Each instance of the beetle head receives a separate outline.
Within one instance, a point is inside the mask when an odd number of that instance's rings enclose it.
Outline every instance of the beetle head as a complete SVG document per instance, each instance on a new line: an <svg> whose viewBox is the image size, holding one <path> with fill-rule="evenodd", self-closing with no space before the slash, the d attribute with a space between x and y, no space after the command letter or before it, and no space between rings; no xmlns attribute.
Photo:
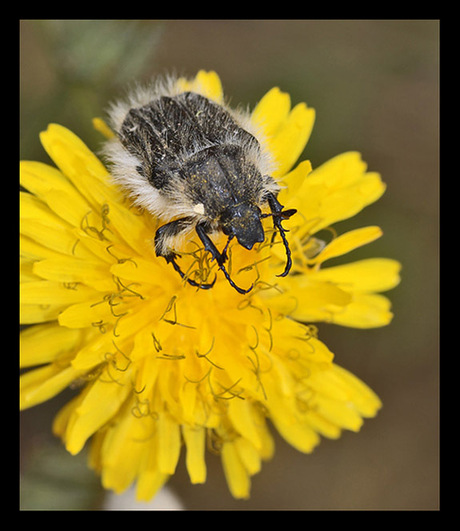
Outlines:
<svg viewBox="0 0 460 531"><path fill-rule="evenodd" d="M245 203L238 204L227 207L221 217L221 221L222 231L227 235L231 237L236 237L239 244L247 249L252 249L253 245L264 241L264 232L261 221L261 211L257 206Z"/></svg>

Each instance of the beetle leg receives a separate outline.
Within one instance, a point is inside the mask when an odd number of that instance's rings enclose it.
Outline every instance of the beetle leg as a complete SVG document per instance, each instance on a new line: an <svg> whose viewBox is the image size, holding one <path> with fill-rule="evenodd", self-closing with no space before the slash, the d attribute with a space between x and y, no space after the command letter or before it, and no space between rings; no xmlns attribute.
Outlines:
<svg viewBox="0 0 460 531"><path fill-rule="evenodd" d="M202 284L188 278L185 275L176 261L178 255L171 250L168 244L168 239L171 239L178 234L188 228L191 224L190 218L182 218L166 224L160 227L156 232L154 241L155 245L155 251L157 256L161 256L165 259L167 263L171 263L176 272L191 285L203 289L209 289L214 285L216 278L209 284Z"/></svg>
<svg viewBox="0 0 460 531"><path fill-rule="evenodd" d="M246 294L253 289L253 284L249 289L245 290L237 286L231 278L224 265L227 258L226 252L229 244L233 236L229 236L228 241L222 253L219 252L215 245L210 238L205 229L204 224L197 224L196 231L199 237L203 244L206 251L210 252L212 256L216 261L228 281L233 288L237 291L242 294Z"/></svg>
<svg viewBox="0 0 460 531"><path fill-rule="evenodd" d="M273 219L274 226L280 233L286 252L287 259L285 268L283 272L276 276L282 277L286 276L290 271L292 264L291 253L288 242L285 235L286 230L282 226L282 220L287 219L297 212L296 209L283 210L284 207L278 201L274 194L268 193L267 198ZM276 233L273 234L272 241L273 242Z"/></svg>

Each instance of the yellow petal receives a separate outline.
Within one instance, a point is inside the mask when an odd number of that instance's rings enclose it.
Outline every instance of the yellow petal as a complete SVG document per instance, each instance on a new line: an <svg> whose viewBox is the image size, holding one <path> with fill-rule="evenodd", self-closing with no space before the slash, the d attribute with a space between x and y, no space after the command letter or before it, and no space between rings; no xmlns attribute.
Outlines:
<svg viewBox="0 0 460 531"><path fill-rule="evenodd" d="M157 434L158 446L158 466L161 473L168 474L174 474L180 454L180 447L181 443L179 426L175 420L166 412L159 413L158 422L158 430Z"/></svg>
<svg viewBox="0 0 460 531"><path fill-rule="evenodd" d="M139 390L140 397L144 396L148 397L155 385L157 374L158 376L158 361L156 357L157 352L155 350L153 338L151 331L147 329L140 332L134 337L134 346L131 352L130 357L133 361L139 365L136 376L136 383L135 388Z"/></svg>
<svg viewBox="0 0 460 531"><path fill-rule="evenodd" d="M51 226L41 220L37 220L21 218L20 223L20 230L22 235L38 244L43 250L41 254L44 256L50 251L54 251L61 254L71 255L78 244L78 239L69 230L58 223Z"/></svg>
<svg viewBox="0 0 460 531"><path fill-rule="evenodd" d="M75 192L71 194L60 190L52 190L47 192L46 199L47 203L51 210L57 214L63 219L73 226L78 227L85 226L90 224L97 225L101 224L99 215L93 211L91 209L89 205L81 196Z"/></svg>
<svg viewBox="0 0 460 531"><path fill-rule="evenodd" d="M269 138L273 137L284 123L289 113L291 105L289 94L281 91L278 87L274 87L270 91L266 93L253 110L251 117L256 126L260 127L266 137Z"/></svg>
<svg viewBox="0 0 460 531"><path fill-rule="evenodd" d="M153 315L158 315L157 311L159 307L164 308L164 300L160 298L156 300L151 300L151 304L142 305L141 307L131 309L129 306L125 307L120 304L116 309L117 315L123 315L116 322L116 335L122 337L131 337L144 329L151 329ZM141 294L138 292L133 293L133 298L136 297L139 301ZM134 292L137 286L133 287L133 292Z"/></svg>
<svg viewBox="0 0 460 531"><path fill-rule="evenodd" d="M20 182L25 188L42 200L57 214L66 221L75 226L80 226L83 218L90 210L90 206L65 176L58 170L46 164L38 162L22 161L20 165Z"/></svg>
<svg viewBox="0 0 460 531"><path fill-rule="evenodd" d="M137 473L139 453L136 450L131 453L125 452L125 459L120 461L119 465L115 467L107 464L103 464L101 471L101 483L104 489L112 490L117 494L121 494L132 484L136 477Z"/></svg>
<svg viewBox="0 0 460 531"><path fill-rule="evenodd" d="M93 261L96 258L111 265L116 261L123 258L128 257L132 254L132 250L124 246L119 242L113 244L105 239L104 225L99 215L95 212L91 210L85 217L81 225L82 229L74 229L74 233L76 240L72 254L72 256ZM122 254L119 254L120 250Z"/></svg>
<svg viewBox="0 0 460 531"><path fill-rule="evenodd" d="M76 168L69 167L78 161L84 161L86 169L93 177L97 178L103 182L106 182L108 173L104 166L94 154L78 136L68 129L58 124L50 124L46 131L42 132L40 136L45 148L58 167L62 164L66 169L70 169L70 172L62 171L68 177L75 174ZM66 151L66 158L56 160L52 157L53 147L62 146Z"/></svg>
<svg viewBox="0 0 460 531"><path fill-rule="evenodd" d="M117 355L116 356L117 350L113 338L111 334L103 333L107 331L98 329L95 324L94 329L94 334L88 338L83 347L75 355L71 363L74 368L81 371L89 371L101 363L107 362L107 358L111 358L114 364L116 363ZM125 367L127 362L125 360L121 367ZM117 347L122 349L122 346Z"/></svg>
<svg viewBox="0 0 460 531"><path fill-rule="evenodd" d="M250 402L246 400L231 400L229 404L228 415L236 430L245 438L252 442L255 448L261 448L262 444L259 432L256 425L256 420L254 417L253 408Z"/></svg>
<svg viewBox="0 0 460 531"><path fill-rule="evenodd" d="M114 282L109 272L106 264L100 262L85 260L81 260L74 257L63 257L61 258L52 258L43 260L35 263L34 268L35 273L44 279L49 280L66 283L83 283L101 291L114 289Z"/></svg>
<svg viewBox="0 0 460 531"><path fill-rule="evenodd" d="M275 450L275 446L273 438L267 426L265 421L261 419L259 423L259 434L261 439L262 445L260 449L258 449L259 454L262 459L268 460L272 458L274 454Z"/></svg>
<svg viewBox="0 0 460 531"><path fill-rule="evenodd" d="M65 306L63 305L39 304L20 304L20 323L25 325L28 324L32 324L43 323L55 320Z"/></svg>
<svg viewBox="0 0 460 531"><path fill-rule="evenodd" d="M346 189L342 189L331 191L323 200L320 206L319 215L322 221L314 227L317 230L330 225L338 221L349 218L357 214L366 206L374 202L381 197L385 190L385 186L382 182L379 175L375 173L367 173L360 182L349 185Z"/></svg>
<svg viewBox="0 0 460 531"><path fill-rule="evenodd" d="M342 384L347 386L348 392L354 405L362 416L367 417L374 417L379 409L381 408L382 404L378 396L367 385L354 375L345 369L339 366L334 364L331 369L335 376L340 380Z"/></svg>
<svg viewBox="0 0 460 531"><path fill-rule="evenodd" d="M234 443L241 461L248 472L250 476L259 472L261 468L261 459L259 453L252 443L249 440L242 437L239 437Z"/></svg>
<svg viewBox="0 0 460 531"><path fill-rule="evenodd" d="M34 261L21 257L20 260L20 283L23 283L33 281L37 281L41 278L33 273L33 267Z"/></svg>
<svg viewBox="0 0 460 531"><path fill-rule="evenodd" d="M328 438L332 439L336 439L340 437L342 430L335 424L325 418L317 412L312 409L306 413L305 418L309 426L321 435Z"/></svg>
<svg viewBox="0 0 460 531"><path fill-rule="evenodd" d="M270 397L266 405L269 412L271 421L281 436L291 445L298 450L305 453L310 453L320 441L319 435L307 423L303 422L300 418L295 395L295 388L294 375L289 372L285 377L286 382L283 387L280 387L281 374L274 375L275 370L285 369L285 365L277 362L275 357L272 371L265 375L264 385L267 390L267 396Z"/></svg>
<svg viewBox="0 0 460 531"><path fill-rule="evenodd" d="M302 325L287 317L278 321L280 326L272 325L272 334L283 353L290 353L290 355L297 356L301 355L308 356L308 359L317 364L330 364L334 357L333 353L329 350L325 344L316 337L317 332L315 327ZM288 323L295 323L297 327L290 327Z"/></svg>
<svg viewBox="0 0 460 531"><path fill-rule="evenodd" d="M40 134L40 138L45 149L58 167L93 207L97 211L101 205L122 201L121 193L113 186L108 186L109 180L109 174L103 165L79 138L66 128L56 124L50 124L47 130Z"/></svg>
<svg viewBox="0 0 460 531"><path fill-rule="evenodd" d="M382 295L374 294L364 294L358 293L353 296L353 301L346 307L344 311L335 313L331 319L335 324L357 328L372 328L386 326L391 322L393 315L390 310L391 306L389 299Z"/></svg>
<svg viewBox="0 0 460 531"><path fill-rule="evenodd" d="M73 285L66 285L58 282L42 280L41 281L29 282L21 285L20 290L21 304L30 304L45 305L49 304L58 305L74 304L85 300L94 295L95 291L81 284Z"/></svg>
<svg viewBox="0 0 460 531"><path fill-rule="evenodd" d="M205 452L206 432L205 428L197 428L186 425L182 426L182 432L186 446L186 465L190 480L193 484L204 483L206 480L206 465L204 456Z"/></svg>
<svg viewBox="0 0 460 531"><path fill-rule="evenodd" d="M350 404L321 397L315 405L317 413L322 416L328 421L340 428L347 429L353 431L359 431L363 423L361 416L358 413Z"/></svg>
<svg viewBox="0 0 460 531"><path fill-rule="evenodd" d="M66 447L69 452L74 455L78 453L83 447L87 439L99 429L115 415L132 389L129 380L130 370L123 372L118 371L116 375L119 386L113 380L113 376L107 372L108 369L95 381L88 388L83 400L74 411L69 421L66 434Z"/></svg>
<svg viewBox="0 0 460 531"><path fill-rule="evenodd" d="M313 127L315 116L315 111L307 107L305 103L300 103L293 108L281 129L273 138L269 140L269 148L276 164L276 169L273 173L273 177L279 177L288 172L297 160L304 149L310 137Z"/></svg>
<svg viewBox="0 0 460 531"><path fill-rule="evenodd" d="M177 83L178 89L181 91L190 91L198 93L206 97L219 103L221 103L223 99L223 92L221 82L219 76L213 71L209 71L200 70L194 79L190 81L184 78L180 78Z"/></svg>
<svg viewBox="0 0 460 531"><path fill-rule="evenodd" d="M109 488L119 493L124 491L135 479L149 450L150 445L147 441L152 430L153 419L132 414L133 402L128 402L118 416L116 421L106 430L100 449L102 460L101 464L102 474L102 482L105 488Z"/></svg>
<svg viewBox="0 0 460 531"><path fill-rule="evenodd" d="M338 266L330 267L321 269L315 273L315 279L333 283L346 289L361 293L378 292L389 290L397 286L400 280L399 274L401 267L400 263L396 260L383 258L373 258L371 259L366 259Z"/></svg>
<svg viewBox="0 0 460 531"><path fill-rule="evenodd" d="M65 441L65 435L69 421L79 403L81 403L85 395L85 391L84 391L73 398L63 406L55 417L53 421L52 430L53 434L58 437Z"/></svg>
<svg viewBox="0 0 460 531"><path fill-rule="evenodd" d="M321 320L327 320L331 313L336 311L341 310L351 302L352 298L351 294L330 282L324 281L316 281L316 279L310 279L304 275L293 275L284 279L283 286L286 286L286 292L279 294L272 294L271 298L266 300L270 307L299 321L305 322Z"/></svg>
<svg viewBox="0 0 460 531"><path fill-rule="evenodd" d="M314 391L314 411L326 420L341 429L348 429L354 431L358 431L362 425L362 416L373 417L381 406L380 400L373 391L356 377L340 367L333 365L326 370L317 371L310 376L308 384Z"/></svg>
<svg viewBox="0 0 460 531"><path fill-rule="evenodd" d="M381 236L382 232L380 228L375 226L372 226L350 231L333 239L314 259L314 263L321 263L329 259L346 254L351 251L359 247L367 244L375 240Z"/></svg>
<svg viewBox="0 0 460 531"><path fill-rule="evenodd" d="M20 256L33 261L44 258L53 257L61 257L62 255L56 251L54 251L32 239L20 233Z"/></svg>
<svg viewBox="0 0 460 531"><path fill-rule="evenodd" d="M112 202L106 205L105 216L109 229L117 232L124 241L133 249L141 255L148 256L149 252L153 257L153 246L152 242L154 235L149 226L142 217L127 208L119 202Z"/></svg>
<svg viewBox="0 0 460 531"><path fill-rule="evenodd" d="M40 222L44 225L51 228L58 227L62 230L71 227L52 212L50 210L46 204L35 196L26 192L20 192L20 208L21 222L25 220L31 220L35 222Z"/></svg>
<svg viewBox="0 0 460 531"><path fill-rule="evenodd" d="M317 433L309 426L298 422L292 423L284 421L283 415L280 414L272 417L273 423L280 434L288 443L299 451L305 453L311 453L315 447L319 444L320 439Z"/></svg>
<svg viewBox="0 0 460 531"><path fill-rule="evenodd" d="M20 299L21 323L26 324L45 322L56 319L60 313L68 306L93 297L94 291L82 284L70 285L50 281L43 280L24 283L20 287Z"/></svg>
<svg viewBox="0 0 460 531"><path fill-rule="evenodd" d="M111 266L110 271L112 273L117 277L140 283L144 283L157 285L159 276L164 276L164 267L161 261L157 259L149 260L135 256L136 258L126 260Z"/></svg>
<svg viewBox="0 0 460 531"><path fill-rule="evenodd" d="M335 189L344 188L360 180L367 170L367 164L363 161L360 152L350 151L338 155L330 159L314 170L310 178L311 184L315 184L322 183L330 189Z"/></svg>
<svg viewBox="0 0 460 531"><path fill-rule="evenodd" d="M333 401L346 403L351 401L348 389L346 385L343 385L333 370L334 364L330 364L327 368L317 367L317 370L311 371L308 380L308 388L313 390L315 397L318 396L322 399L325 399Z"/></svg>
<svg viewBox="0 0 460 531"><path fill-rule="evenodd" d="M194 81L194 85L198 85L200 92L205 96L209 98L218 102L221 102L223 97L223 91L220 79L216 72L212 71L208 71L200 70L197 75Z"/></svg>
<svg viewBox="0 0 460 531"><path fill-rule="evenodd" d="M68 193L74 193L75 189L66 177L57 169L47 164L41 162L29 161L20 161L20 184L30 192L46 202L46 196L49 191L58 190Z"/></svg>
<svg viewBox="0 0 460 531"><path fill-rule="evenodd" d="M227 442L222 445L221 455L223 467L228 486L231 493L236 499L248 499L250 492L250 480L249 475L243 463L242 462L234 443Z"/></svg>
<svg viewBox="0 0 460 531"><path fill-rule="evenodd" d="M52 362L59 356L71 351L77 347L82 337L81 331L77 330L70 330L54 324L39 325L27 328L21 332L20 339L20 367L27 367Z"/></svg>
<svg viewBox="0 0 460 531"><path fill-rule="evenodd" d="M67 307L59 314L58 319L59 324L63 327L72 328L78 328L93 327L102 333L106 332L109 327L114 321L114 316L108 302L104 302L102 296L79 303L73 304Z"/></svg>
<svg viewBox="0 0 460 531"><path fill-rule="evenodd" d="M93 127L99 132L107 139L113 138L116 135L103 119L96 117L97 118L93 118L92 123L93 123Z"/></svg>
<svg viewBox="0 0 460 531"><path fill-rule="evenodd" d="M141 470L141 471L138 477L136 489L136 499L139 501L150 501L157 493L166 482L170 476L161 472L157 469Z"/></svg>
<svg viewBox="0 0 460 531"><path fill-rule="evenodd" d="M148 444L143 445L146 451L139 472L137 480L136 497L139 501L147 501L151 499L171 476L160 471L158 464L158 433L154 431L152 437L152 430L150 430L150 434L140 438Z"/></svg>
<svg viewBox="0 0 460 531"><path fill-rule="evenodd" d="M287 187L282 188L279 195L279 200L286 208L290 208L296 201L296 192L302 189L306 181L306 179L311 172L312 168L310 161L301 161L295 168L285 175L283 177L282 181Z"/></svg>
<svg viewBox="0 0 460 531"><path fill-rule="evenodd" d="M302 185L293 190L288 189L284 194L283 199L288 206L297 208L302 218L302 224L312 233L330 225L335 222L353 216L365 207L378 199L385 192L385 186L378 173L366 172L367 166L362 160L360 154L356 152L347 152L335 157L312 171L304 181Z"/></svg>
<svg viewBox="0 0 460 531"><path fill-rule="evenodd" d="M20 409L26 409L33 406L50 399L58 394L67 387L81 375L81 372L77 371L72 367L61 368L57 365L48 365L41 368L31 370L21 376L20 383Z"/></svg>
<svg viewBox="0 0 460 531"><path fill-rule="evenodd" d="M72 230L70 225L51 211L46 204L31 194L27 193L20 193L20 231L22 235L34 241L44 247L63 254L71 254L76 245L77 239Z"/></svg>

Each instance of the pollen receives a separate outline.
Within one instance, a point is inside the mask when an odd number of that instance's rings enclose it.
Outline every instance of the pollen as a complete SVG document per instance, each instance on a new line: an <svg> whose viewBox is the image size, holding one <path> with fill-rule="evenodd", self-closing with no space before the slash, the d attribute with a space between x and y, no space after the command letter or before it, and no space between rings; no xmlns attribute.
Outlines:
<svg viewBox="0 0 460 531"><path fill-rule="evenodd" d="M205 211L203 203L198 203L193 206L193 210L196 214L203 215L204 215Z"/></svg>

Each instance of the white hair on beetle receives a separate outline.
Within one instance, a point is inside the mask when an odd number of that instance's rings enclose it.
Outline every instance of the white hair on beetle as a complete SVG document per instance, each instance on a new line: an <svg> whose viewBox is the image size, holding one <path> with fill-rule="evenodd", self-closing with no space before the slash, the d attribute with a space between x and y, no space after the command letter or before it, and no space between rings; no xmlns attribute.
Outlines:
<svg viewBox="0 0 460 531"><path fill-rule="evenodd" d="M169 218L171 213L168 200L160 194L158 190L152 186L148 179L140 175L137 169L142 161L134 155L129 153L121 144L118 139L114 138L107 141L104 147L104 153L111 165L111 175L116 184L120 185L124 190L128 191L130 197L136 206L146 210L155 216L161 219L165 217Z"/></svg>

